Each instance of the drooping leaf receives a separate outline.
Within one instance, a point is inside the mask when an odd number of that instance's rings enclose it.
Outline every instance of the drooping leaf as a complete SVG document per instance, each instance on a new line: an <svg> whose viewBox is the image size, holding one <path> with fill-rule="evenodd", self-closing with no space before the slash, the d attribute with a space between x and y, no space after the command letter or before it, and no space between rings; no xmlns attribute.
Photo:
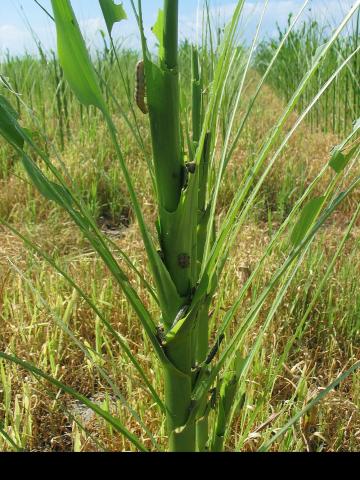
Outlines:
<svg viewBox="0 0 360 480"><path fill-rule="evenodd" d="M108 412L75 390L36 367L30 363L20 359L14 355L10 355L0 351L0 358L18 365L36 377L42 378L71 396L93 411L95 413L102 418L117 431L127 438L127 439L141 451L147 451L146 447L142 444L142 442L132 433L116 418Z"/></svg>
<svg viewBox="0 0 360 480"><path fill-rule="evenodd" d="M313 222L320 211L326 197L321 196L311 200L305 205L298 221L294 228L291 237L291 241L296 248L301 242L310 228Z"/></svg>
<svg viewBox="0 0 360 480"><path fill-rule="evenodd" d="M25 154L21 160L28 175L32 182L41 194L47 199L55 202L61 206L65 204L71 208L72 200L70 193L65 190L65 188L47 179L35 163L30 160Z"/></svg>
<svg viewBox="0 0 360 480"><path fill-rule="evenodd" d="M18 123L18 115L6 98L0 94L0 135L4 137L6 141L16 148L22 149L24 144L24 139L22 134L20 125Z"/></svg>
<svg viewBox="0 0 360 480"><path fill-rule="evenodd" d="M100 6L102 10L109 34L111 35L114 24L123 20L127 19L127 16L122 4L121 2L119 5L115 4L113 0L99 0Z"/></svg>
<svg viewBox="0 0 360 480"><path fill-rule="evenodd" d="M70 193L63 187L51 181L46 177L35 163L24 153L22 157L22 161L24 168L32 182L39 191L44 197L57 203L62 206L65 204L71 208L72 200ZM26 129L21 128L18 122L18 115L6 98L0 95L0 134L14 147L18 150L23 150L25 139L31 143L33 133Z"/></svg>
<svg viewBox="0 0 360 480"><path fill-rule="evenodd" d="M86 106L93 105L105 111L105 105L94 69L71 4L70 0L51 0L56 24L58 52L60 62L66 78L79 101Z"/></svg>

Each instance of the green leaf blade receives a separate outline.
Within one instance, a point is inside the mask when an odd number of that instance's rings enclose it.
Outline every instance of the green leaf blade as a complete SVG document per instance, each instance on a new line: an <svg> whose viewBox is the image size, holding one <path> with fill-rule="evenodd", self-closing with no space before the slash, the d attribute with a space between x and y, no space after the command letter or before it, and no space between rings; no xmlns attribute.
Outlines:
<svg viewBox="0 0 360 480"><path fill-rule="evenodd" d="M99 0L100 5L107 27L109 35L111 36L114 24L127 19L127 16L122 4L116 5L113 0Z"/></svg>
<svg viewBox="0 0 360 480"><path fill-rule="evenodd" d="M269 447L280 437L287 432L289 428L293 425L312 408L320 402L330 391L334 389L343 381L357 370L360 368L360 361L358 361L343 373L339 376L329 385L324 389L317 395L299 412L294 416L280 429L273 435L271 439L266 442L262 444L258 450L260 452L264 452L268 451Z"/></svg>
<svg viewBox="0 0 360 480"><path fill-rule="evenodd" d="M64 75L79 101L86 106L93 105L103 111L105 110L105 105L94 69L71 4L70 0L51 0L57 31L58 54L60 62L64 71Z"/></svg>
<svg viewBox="0 0 360 480"><path fill-rule="evenodd" d="M305 205L298 221L293 230L291 237L291 241L296 248L301 242L310 228L317 216L320 211L325 200L325 197L321 196L322 197L317 197L311 200Z"/></svg>
<svg viewBox="0 0 360 480"><path fill-rule="evenodd" d="M332 154L331 158L329 162L329 166L338 174L342 172L347 166L355 153L359 147L360 146L356 145L347 153L345 155L339 148L335 147Z"/></svg>
<svg viewBox="0 0 360 480"><path fill-rule="evenodd" d="M22 134L21 129L17 121L18 119L18 115L11 105L4 96L0 95L0 135L4 137L6 141L16 148L22 150L24 145L24 139Z"/></svg>
<svg viewBox="0 0 360 480"><path fill-rule="evenodd" d="M156 37L159 43L159 58L162 59L164 58L164 12L161 8L160 10L159 8L158 15L156 22L152 28L152 32Z"/></svg>

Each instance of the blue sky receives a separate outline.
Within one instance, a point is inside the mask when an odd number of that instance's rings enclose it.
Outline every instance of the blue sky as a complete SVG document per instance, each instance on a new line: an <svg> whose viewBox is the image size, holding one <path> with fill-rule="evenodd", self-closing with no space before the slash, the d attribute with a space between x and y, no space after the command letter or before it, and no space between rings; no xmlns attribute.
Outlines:
<svg viewBox="0 0 360 480"><path fill-rule="evenodd" d="M33 52L35 48L29 27L26 23L26 18L46 49L55 48L55 33L53 24L32 0L0 0L0 57L7 49L13 54L19 54L25 50ZM98 0L73 0L72 3L78 19L89 44L96 46L100 44L99 30L105 28L98 2ZM266 15L263 23L262 36L273 34L277 20L281 25L285 25L289 13L298 11L304 0L270 0ZM343 12L357 0L311 0L309 4L312 13L321 21L328 19L334 23L343 17ZM180 33L182 37L196 38L198 21L197 12L198 3L203 3L199 0L179 0L180 8ZM128 20L116 26L114 32L114 36L121 39L127 47L135 47L139 44L136 26L131 10L129 0L123 0L123 4L129 16ZM249 40L254 33L264 0L247 0L244 12L244 36ZM228 20L233 10L236 0L210 0L212 14L214 19L221 24ZM162 0L143 0L144 16L145 23L148 29L148 36L151 40L150 28L156 20L157 11L162 5ZM40 3L50 10L50 0L40 0ZM306 15L310 14L307 8Z"/></svg>

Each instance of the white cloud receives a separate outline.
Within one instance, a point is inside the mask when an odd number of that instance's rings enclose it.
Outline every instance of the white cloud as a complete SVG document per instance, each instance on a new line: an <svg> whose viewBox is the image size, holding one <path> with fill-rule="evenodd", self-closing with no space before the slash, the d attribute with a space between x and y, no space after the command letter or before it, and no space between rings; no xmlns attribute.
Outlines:
<svg viewBox="0 0 360 480"><path fill-rule="evenodd" d="M79 21L79 25L85 37L91 37L98 33L100 29L101 30L105 30L106 26L103 18L99 17L95 18L91 18Z"/></svg>
<svg viewBox="0 0 360 480"><path fill-rule="evenodd" d="M18 28L17 26L9 24L0 25L0 52L4 53L8 50L12 53L20 53L31 41L31 35L26 30Z"/></svg>
<svg viewBox="0 0 360 480"><path fill-rule="evenodd" d="M84 37L88 45L93 49L102 45L102 41L100 35L100 31L108 32L106 26L104 19L100 17L97 17L79 21L79 25L82 31ZM136 23L131 19L129 19L113 26L113 39L120 39L122 44L127 47L139 48L140 40Z"/></svg>

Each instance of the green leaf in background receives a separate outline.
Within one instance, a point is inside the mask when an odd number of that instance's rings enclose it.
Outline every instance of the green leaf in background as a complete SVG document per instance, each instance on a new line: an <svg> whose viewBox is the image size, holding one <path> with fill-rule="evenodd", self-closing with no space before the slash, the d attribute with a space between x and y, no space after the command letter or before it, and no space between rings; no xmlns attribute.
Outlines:
<svg viewBox="0 0 360 480"><path fill-rule="evenodd" d="M127 16L122 4L116 5L113 0L99 0L100 6L102 10L109 34L111 36L112 29L115 23L122 21L127 19Z"/></svg>
<svg viewBox="0 0 360 480"><path fill-rule="evenodd" d="M319 46L318 46L313 57L313 64L316 64L323 54L323 53L327 47L328 46L328 42L327 42L323 44Z"/></svg>
<svg viewBox="0 0 360 480"><path fill-rule="evenodd" d="M0 135L4 137L10 144L16 148L22 149L24 144L24 140L23 136L21 132L21 128L17 122L18 116L17 112L13 108L4 96L0 95Z"/></svg>
<svg viewBox="0 0 360 480"><path fill-rule="evenodd" d="M104 111L105 105L94 69L77 21L69 0L51 0L54 14L57 32L57 42L59 59L66 78L79 101L86 106L93 105Z"/></svg>
<svg viewBox="0 0 360 480"><path fill-rule="evenodd" d="M156 37L159 43L159 57L163 59L164 49L163 41L164 27L164 11L161 9L159 9L158 16L156 22L152 28L152 31Z"/></svg>
<svg viewBox="0 0 360 480"><path fill-rule="evenodd" d="M343 153L346 147L360 129L360 118L353 123L353 129L344 141L338 145L333 148L331 152L331 157L329 162L329 166L338 174L342 172L346 167L356 151L359 149L359 140L355 141L355 145L347 153Z"/></svg>
<svg viewBox="0 0 360 480"><path fill-rule="evenodd" d="M337 173L341 173L346 167L353 156L353 155L358 148L359 148L358 145L354 145L356 146L352 149L346 154L342 153L342 151L336 147L333 151L329 164L329 166L333 168L333 170Z"/></svg>
<svg viewBox="0 0 360 480"><path fill-rule="evenodd" d="M345 155L339 150L335 148L332 154L329 164L333 169L336 173L340 173L346 166L347 162L348 164L348 159L346 155Z"/></svg>
<svg viewBox="0 0 360 480"><path fill-rule="evenodd" d="M296 248L301 242L310 228L317 216L320 211L325 199L324 195L313 199L308 202L305 206L303 210L297 223L294 228L291 237L291 241Z"/></svg>

